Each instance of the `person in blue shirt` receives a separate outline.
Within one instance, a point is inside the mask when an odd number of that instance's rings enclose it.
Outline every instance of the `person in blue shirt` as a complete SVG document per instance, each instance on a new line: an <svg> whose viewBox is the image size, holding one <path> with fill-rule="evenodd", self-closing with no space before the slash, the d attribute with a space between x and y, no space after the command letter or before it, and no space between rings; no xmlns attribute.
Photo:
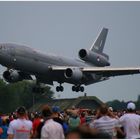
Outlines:
<svg viewBox="0 0 140 140"><path fill-rule="evenodd" d="M3 132L0 137L2 139L7 139L7 135L8 137L7 132L8 128L7 124L5 120L2 120L2 125L0 127L2 128Z"/></svg>

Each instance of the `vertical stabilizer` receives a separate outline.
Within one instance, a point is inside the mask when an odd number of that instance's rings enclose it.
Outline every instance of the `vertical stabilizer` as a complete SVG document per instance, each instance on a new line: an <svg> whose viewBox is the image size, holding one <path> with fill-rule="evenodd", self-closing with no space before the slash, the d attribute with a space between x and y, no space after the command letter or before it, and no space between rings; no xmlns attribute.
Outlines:
<svg viewBox="0 0 140 140"><path fill-rule="evenodd" d="M107 28L103 28L97 37L97 38L91 47L90 50L98 53L102 53L104 48L105 43L108 32L108 29Z"/></svg>

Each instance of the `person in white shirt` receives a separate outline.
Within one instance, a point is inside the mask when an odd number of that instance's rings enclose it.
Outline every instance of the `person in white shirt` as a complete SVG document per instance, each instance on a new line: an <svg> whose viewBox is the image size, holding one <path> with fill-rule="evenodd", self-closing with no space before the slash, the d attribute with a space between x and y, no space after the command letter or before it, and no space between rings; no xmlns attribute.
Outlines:
<svg viewBox="0 0 140 140"><path fill-rule="evenodd" d="M120 117L119 121L123 128L124 128L124 132L126 136L127 139L131 139L140 138L140 128L139 130L140 126L140 115L137 115L135 112L136 107L134 103L132 102L131 102L127 104L127 113L125 114L121 117Z"/></svg>
<svg viewBox="0 0 140 140"><path fill-rule="evenodd" d="M49 106L47 105L46 105L43 107L42 114L45 120L45 122L41 130L41 139L64 139L64 134L63 130L62 125L58 123L52 119L52 112Z"/></svg>
<svg viewBox="0 0 140 140"><path fill-rule="evenodd" d="M26 119L26 115L27 116L25 107L21 106L23 107L19 107L17 110L17 115L18 119L11 121L9 125L8 132L7 130L8 135L8 139L29 139L31 135L32 129L32 123L31 121Z"/></svg>

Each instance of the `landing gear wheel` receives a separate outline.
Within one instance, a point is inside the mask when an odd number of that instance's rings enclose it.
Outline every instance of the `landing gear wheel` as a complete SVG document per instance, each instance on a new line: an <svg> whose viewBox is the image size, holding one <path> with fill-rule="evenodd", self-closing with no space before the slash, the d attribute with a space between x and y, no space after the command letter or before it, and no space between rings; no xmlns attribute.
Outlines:
<svg viewBox="0 0 140 140"><path fill-rule="evenodd" d="M84 92L84 87L82 85L80 88L81 93L82 92Z"/></svg>
<svg viewBox="0 0 140 140"><path fill-rule="evenodd" d="M72 86L72 91L76 91L76 87L74 86Z"/></svg>
<svg viewBox="0 0 140 140"><path fill-rule="evenodd" d="M79 87L76 87L76 90L74 91L79 92Z"/></svg>
<svg viewBox="0 0 140 140"><path fill-rule="evenodd" d="M59 86L56 87L56 88L57 93L58 92L60 91Z"/></svg>
<svg viewBox="0 0 140 140"><path fill-rule="evenodd" d="M57 86L56 89L57 92L61 91L62 93L64 91L64 87L62 86Z"/></svg>
<svg viewBox="0 0 140 140"><path fill-rule="evenodd" d="M59 89L62 93L64 89L64 87L62 86L60 86Z"/></svg>
<svg viewBox="0 0 140 140"><path fill-rule="evenodd" d="M79 92L79 91L84 92L84 87L82 86L72 86L72 91Z"/></svg>

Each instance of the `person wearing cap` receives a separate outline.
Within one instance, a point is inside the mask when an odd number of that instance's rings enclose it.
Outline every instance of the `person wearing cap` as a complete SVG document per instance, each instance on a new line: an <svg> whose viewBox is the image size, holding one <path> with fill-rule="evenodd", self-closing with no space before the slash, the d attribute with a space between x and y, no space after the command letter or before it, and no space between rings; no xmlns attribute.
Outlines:
<svg viewBox="0 0 140 140"><path fill-rule="evenodd" d="M60 112L60 110L59 106L53 106L52 109L52 116L53 120L57 122L62 125L63 131L64 129L64 134L67 134L68 130L68 125L64 120L63 116Z"/></svg>
<svg viewBox="0 0 140 140"><path fill-rule="evenodd" d="M53 120L61 124L62 126L63 124L63 122L61 118L60 117L60 108L57 106L53 106L52 109L52 116Z"/></svg>
<svg viewBox="0 0 140 140"><path fill-rule="evenodd" d="M8 139L29 139L31 135L32 129L32 123L31 121L26 119L27 115L25 107L22 106L18 108L17 111L17 115L18 119L11 121L9 125L8 132L7 131L8 135Z"/></svg>
<svg viewBox="0 0 140 140"><path fill-rule="evenodd" d="M121 117L120 117L119 121L122 126L124 129L125 136L127 139L131 139L140 138L140 128L139 130L140 124L140 115L138 115L135 113L136 107L134 103L133 102L129 102L127 105L127 113L125 114Z"/></svg>

